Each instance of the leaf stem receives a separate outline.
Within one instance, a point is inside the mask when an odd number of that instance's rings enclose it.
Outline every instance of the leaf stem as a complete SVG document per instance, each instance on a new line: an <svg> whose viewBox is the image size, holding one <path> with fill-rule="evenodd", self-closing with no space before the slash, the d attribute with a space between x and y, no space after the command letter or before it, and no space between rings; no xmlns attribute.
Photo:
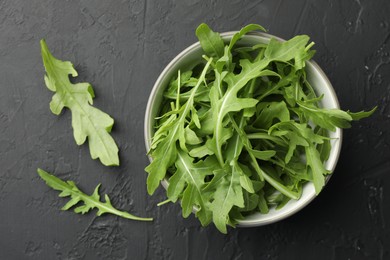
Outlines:
<svg viewBox="0 0 390 260"><path fill-rule="evenodd" d="M176 110L179 110L180 102L180 95L181 79L181 74L179 69L178 71L178 75L177 86L177 90L176 105Z"/></svg>
<svg viewBox="0 0 390 260"><path fill-rule="evenodd" d="M158 203L157 206L160 207L161 206L169 203L173 201L172 200L168 198L168 199L165 200Z"/></svg>

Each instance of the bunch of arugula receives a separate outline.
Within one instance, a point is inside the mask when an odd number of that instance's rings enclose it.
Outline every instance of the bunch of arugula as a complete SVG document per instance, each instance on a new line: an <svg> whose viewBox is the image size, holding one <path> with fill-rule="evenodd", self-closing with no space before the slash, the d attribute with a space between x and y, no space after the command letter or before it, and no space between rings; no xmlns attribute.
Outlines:
<svg viewBox="0 0 390 260"><path fill-rule="evenodd" d="M315 52L311 48L314 43L309 43L309 36L299 35L285 42L281 42L273 38L268 43L236 48L236 44L247 32L265 29L259 25L251 24L243 28L226 44L218 33L214 32L205 24L201 24L196 30L196 34L204 51L204 61L194 65L193 69L181 72L167 86L159 115L156 121L156 129L149 153L153 160L145 169L148 173L147 184L149 194L153 194L162 179L170 179L167 191L168 200L174 202L181 200L183 218L188 216L194 211L203 226L213 222L221 232L227 233L226 225L233 226L247 215L257 211L266 214L270 207L282 208L290 199L299 200L304 183L313 182L318 195L325 183L325 176L331 173L324 166L324 162L328 159L331 148L328 132L340 128L348 128L351 120L357 120L371 115L374 111L353 113L335 109L319 108L319 103L323 96L318 97L306 79L305 62L311 59Z"/></svg>

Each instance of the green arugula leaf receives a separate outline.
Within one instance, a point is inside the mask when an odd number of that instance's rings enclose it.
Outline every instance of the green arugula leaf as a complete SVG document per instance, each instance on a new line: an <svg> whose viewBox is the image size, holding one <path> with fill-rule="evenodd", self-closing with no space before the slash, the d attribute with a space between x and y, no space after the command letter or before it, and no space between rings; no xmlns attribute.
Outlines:
<svg viewBox="0 0 390 260"><path fill-rule="evenodd" d="M372 110L368 111L363 111L352 113L354 112L347 111L347 112L352 118L352 120L358 120L369 117L370 116L376 111L377 107L374 107Z"/></svg>
<svg viewBox="0 0 390 260"><path fill-rule="evenodd" d="M254 210L258 205L259 203L259 195L257 194L251 194L247 192L244 191L243 193L244 201L244 208L241 209L242 212L246 212Z"/></svg>
<svg viewBox="0 0 390 260"><path fill-rule="evenodd" d="M255 193L254 186L253 188L253 183L249 176L247 175L243 169L243 165L242 165L236 161L233 161L231 167L232 165L232 171L235 171L239 173L240 175L240 183L243 189L250 193Z"/></svg>
<svg viewBox="0 0 390 260"><path fill-rule="evenodd" d="M74 208L74 212L80 214L84 214L95 208L98 209L97 216L101 216L103 214L111 214L119 216L124 218L141 221L152 221L152 218L144 218L135 216L127 212L119 210L113 207L107 193L104 197L106 202L101 202L100 198L99 191L100 184L96 187L92 195L87 195L80 190L73 181L64 181L52 175L41 169L38 169L37 171L40 177L45 181L47 185L55 190L62 191L59 195L61 197L66 197L70 196L72 198L63 206L62 210L68 210L81 202L84 204Z"/></svg>
<svg viewBox="0 0 390 260"><path fill-rule="evenodd" d="M230 41L228 46L225 46L223 55L216 63L216 70L220 73L221 73L224 66L227 68L227 71L232 72L234 68L233 64L232 63L232 56L233 58L232 52L233 48L235 45L242 37L250 32L258 30L261 31L266 31L262 26L255 24L249 24L241 29L239 32L235 33Z"/></svg>
<svg viewBox="0 0 390 260"><path fill-rule="evenodd" d="M262 190L260 190L258 196L259 196L258 199L258 206L260 213L265 214L266 214L270 211L269 210L268 204L264 196L264 191Z"/></svg>
<svg viewBox="0 0 390 260"><path fill-rule="evenodd" d="M237 41L250 32L258 30L259 31L267 32L266 31L266 29L260 25L256 24L249 24L242 28L240 31L233 35L232 39L230 41L228 48L228 53L231 53L232 50Z"/></svg>
<svg viewBox="0 0 390 260"><path fill-rule="evenodd" d="M336 127L344 128L348 128L351 126L349 122L353 120L352 116L348 113L344 111L337 109L330 109L320 108L316 107L313 103L303 101L297 101L297 103L300 107L302 112L308 119L313 121L313 123L321 127L331 131L335 131Z"/></svg>
<svg viewBox="0 0 390 260"><path fill-rule="evenodd" d="M201 24L200 24L196 30L196 35L198 38L202 47L206 54L212 57L217 58L223 56L224 48L224 43L222 39L219 34L212 31L207 24L203 23Z"/></svg>
<svg viewBox="0 0 390 260"><path fill-rule="evenodd" d="M330 171L326 170L320 157L320 153L318 151L315 147L316 146L310 145L312 146L305 147L307 164L310 167L314 185L315 187L316 194L318 195L322 189L325 184L325 180L324 175L330 174Z"/></svg>
<svg viewBox="0 0 390 260"><path fill-rule="evenodd" d="M183 217L188 217L195 207L196 210L196 215L203 225L207 225L211 220L211 212L209 208L209 201L203 196L202 191L205 183L204 178L208 175L212 175L214 170L218 167L218 162L212 157L208 157L208 159L204 161L200 161L194 164L192 158L182 150L178 149L177 159L175 163L176 169L175 173L170 177L167 192L168 197L172 202L176 202L179 197L181 197L183 212Z"/></svg>
<svg viewBox="0 0 390 260"><path fill-rule="evenodd" d="M254 190L253 185L250 179L245 173L241 166L238 162L238 160L243 148L243 144L238 132L236 131L228 145L226 155L227 161L231 163L229 163L231 167L231 171L240 176L239 178L241 187L251 193L254 193ZM240 121L238 127L241 128L243 127L246 121L244 116L241 116Z"/></svg>
<svg viewBox="0 0 390 260"><path fill-rule="evenodd" d="M278 41L274 38L271 38L270 42L269 42L264 54L265 58L271 61L279 61L286 62L293 59L297 57L301 60L302 53L306 53L306 46L309 41L309 37L306 35L299 35L287 41L283 42Z"/></svg>
<svg viewBox="0 0 390 260"><path fill-rule="evenodd" d="M212 197L213 201L211 203L210 207L213 213L213 221L219 231L226 234L227 232L226 225L229 220L229 213L233 206L244 207L244 201L242 188L240 184L240 177L237 171L232 171L228 168L224 169L215 171L215 176L206 188L206 190L210 190L214 189Z"/></svg>
<svg viewBox="0 0 390 260"><path fill-rule="evenodd" d="M47 88L55 93L50 104L50 109L54 114L59 115L65 106L72 112L72 125L74 132L75 141L79 145L83 144L87 138L92 159L99 158L102 164L109 166L119 166L118 148L114 140L110 135L114 120L107 114L92 106L94 95L93 87L88 83L80 83L74 84L70 82L69 75L75 78L78 74L69 61L62 61L55 58L50 52L44 40L40 40L42 57L46 73L44 78Z"/></svg>
<svg viewBox="0 0 390 260"><path fill-rule="evenodd" d="M259 113L253 124L256 126L262 127L264 129L269 129L274 122L274 119L278 119L280 122L289 121L290 119L290 113L285 102L283 101L279 101L281 102L262 102L259 106L258 104L257 108L259 111Z"/></svg>

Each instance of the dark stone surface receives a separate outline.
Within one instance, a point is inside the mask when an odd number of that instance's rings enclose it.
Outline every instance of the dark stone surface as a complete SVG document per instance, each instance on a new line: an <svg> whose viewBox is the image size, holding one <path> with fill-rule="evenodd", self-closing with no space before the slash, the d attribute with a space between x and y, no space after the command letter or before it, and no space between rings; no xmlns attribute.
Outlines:
<svg viewBox="0 0 390 260"><path fill-rule="evenodd" d="M390 206L390 105L390 45L390 4L389 0L267 1L219 0L203 1L177 0L162 0L98 1L0 0L0 259L276 259L390 259L390 235L389 230ZM222 235L212 226L203 229L194 217L182 219L179 205L167 205L158 209L156 203L165 199L162 189L150 198L146 192L144 167L148 164L143 138L143 118L148 96L154 82L164 67L176 54L195 41L194 30L200 22L205 22L218 31L238 30L247 23L259 23L268 28L270 33L286 38L302 33L310 35L316 43L316 60L328 75L337 93L343 109L359 110L378 105L379 109L373 117L354 124L353 128L344 132L344 143L338 166L327 187L315 201L296 215L278 223L263 227L247 229L230 229L228 235ZM49 104L52 94L43 84L44 71L40 57L39 40L44 37L56 57L72 61L79 73L78 81L87 81L93 84L96 94L95 105L116 118L113 135L120 147L121 167L108 168L91 159L86 145L78 147L73 140L69 110L58 117L49 112ZM58 193L49 189L37 176L36 167L41 167L61 177L75 180L88 193L100 182L103 186L102 192L110 194L114 205L139 215L155 217L154 223L135 222L110 216L96 218L93 213L84 216L58 210L67 201L57 197Z"/></svg>

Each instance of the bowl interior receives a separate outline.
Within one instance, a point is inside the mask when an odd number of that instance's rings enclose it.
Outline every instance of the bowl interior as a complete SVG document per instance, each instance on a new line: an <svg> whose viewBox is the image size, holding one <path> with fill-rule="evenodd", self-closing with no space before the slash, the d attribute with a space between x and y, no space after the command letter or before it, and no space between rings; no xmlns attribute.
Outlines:
<svg viewBox="0 0 390 260"><path fill-rule="evenodd" d="M163 93L172 78L176 75L179 69L183 71L192 68L194 64L198 64L203 52L198 41L183 51L170 62L160 75L155 84L149 97L148 103L146 108L144 132L146 149L149 151L152 137L155 131L154 126L155 119L158 114L163 97ZM304 185L302 196L297 202L292 200L281 209L278 210L271 208L268 214L255 213L238 222L238 226L257 226L269 224L285 218L297 212L308 204L312 200L316 197L313 183L308 183ZM306 63L307 79L318 95L325 94L320 105L327 108L339 108L337 97L331 84L325 74L315 62L311 61ZM342 132L340 128L334 132L330 132L331 142L332 147L329 159L325 164L325 168L333 172L337 163L341 147ZM253 45L261 43L268 43L271 37L281 39L271 35L263 33L253 33L243 37L236 45L243 46ZM221 34L225 41L229 41L235 32L229 32ZM167 180L163 180L162 184L166 189L168 185Z"/></svg>

